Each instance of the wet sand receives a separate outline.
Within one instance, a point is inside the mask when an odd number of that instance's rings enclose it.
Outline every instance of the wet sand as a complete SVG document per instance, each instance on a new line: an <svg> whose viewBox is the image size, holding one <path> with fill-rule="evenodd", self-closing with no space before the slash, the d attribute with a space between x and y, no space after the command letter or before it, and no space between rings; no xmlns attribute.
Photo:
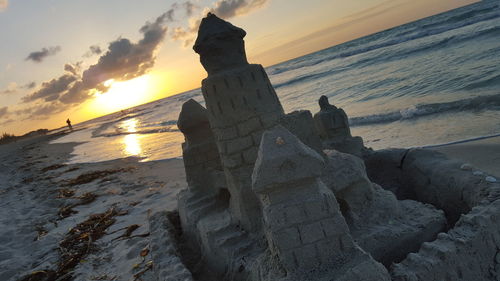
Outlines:
<svg viewBox="0 0 500 281"><path fill-rule="evenodd" d="M500 137L493 137L489 138L462 143L446 145L437 147L429 148L430 149L438 151L445 154L450 158L457 159L468 163L479 170L481 170L495 177L500 180Z"/></svg>

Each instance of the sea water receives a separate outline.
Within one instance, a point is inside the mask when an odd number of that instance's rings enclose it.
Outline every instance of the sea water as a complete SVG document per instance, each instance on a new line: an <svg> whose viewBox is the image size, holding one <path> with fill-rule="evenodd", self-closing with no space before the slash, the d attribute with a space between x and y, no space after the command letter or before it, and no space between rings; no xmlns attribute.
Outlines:
<svg viewBox="0 0 500 281"><path fill-rule="evenodd" d="M310 110L313 114L320 110L316 102L321 95L327 95L331 103L343 108L350 118L352 134L363 137L366 146L378 149L393 147L409 147L433 145L496 134L500 134L500 9L498 1L483 1L477 3L364 37L265 68L286 112L303 109ZM84 142L74 148L72 162L96 162L131 156L140 157L145 161L182 157L181 144L184 139L175 124L183 102L192 98L204 105L200 89L190 91L85 122L74 127L82 129L53 142Z"/></svg>

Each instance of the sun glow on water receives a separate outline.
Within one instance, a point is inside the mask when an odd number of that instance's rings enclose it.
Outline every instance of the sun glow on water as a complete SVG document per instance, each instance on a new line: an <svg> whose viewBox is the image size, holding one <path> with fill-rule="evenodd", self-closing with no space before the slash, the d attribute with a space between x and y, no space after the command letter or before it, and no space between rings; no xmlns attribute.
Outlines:
<svg viewBox="0 0 500 281"><path fill-rule="evenodd" d="M124 146L123 154L126 156L140 156L142 152L141 144L139 138L140 137L136 134L129 134L131 135L126 135L123 140Z"/></svg>
<svg viewBox="0 0 500 281"><path fill-rule="evenodd" d="M142 152L142 148L139 135L134 133L138 132L137 131L138 120L135 118L123 121L122 125L126 133L131 133L123 137L123 144L124 146L122 152L124 156L140 156Z"/></svg>

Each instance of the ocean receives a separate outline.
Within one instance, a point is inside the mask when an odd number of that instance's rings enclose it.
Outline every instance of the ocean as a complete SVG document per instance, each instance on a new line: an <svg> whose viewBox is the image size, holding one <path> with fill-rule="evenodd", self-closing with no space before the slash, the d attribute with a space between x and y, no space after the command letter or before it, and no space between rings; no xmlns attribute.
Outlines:
<svg viewBox="0 0 500 281"><path fill-rule="evenodd" d="M265 68L286 112L303 109L310 110L313 114L319 111L317 100L322 95L328 96L331 103L344 109L349 116L352 134L363 138L366 146L375 149L394 147L416 147L436 145L500 134L500 5L498 1L484 1L400 26ZM184 140L182 133L177 129L176 122L182 103L192 98L204 104L200 89L196 89L78 124L74 127L79 130L53 141L54 143L83 142L75 147L70 163L97 162L132 156L142 157L142 161L149 161L182 157L181 144Z"/></svg>

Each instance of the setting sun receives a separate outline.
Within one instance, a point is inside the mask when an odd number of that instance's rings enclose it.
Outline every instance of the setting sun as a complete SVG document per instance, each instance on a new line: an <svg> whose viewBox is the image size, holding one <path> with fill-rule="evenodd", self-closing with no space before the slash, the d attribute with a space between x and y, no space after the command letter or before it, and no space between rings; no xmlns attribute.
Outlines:
<svg viewBox="0 0 500 281"><path fill-rule="evenodd" d="M131 80L122 82L116 82L112 79L105 82L104 85L110 88L104 93L97 93L94 105L103 111L112 112L131 107L141 103L144 99L144 97L151 87L150 75L144 75Z"/></svg>

